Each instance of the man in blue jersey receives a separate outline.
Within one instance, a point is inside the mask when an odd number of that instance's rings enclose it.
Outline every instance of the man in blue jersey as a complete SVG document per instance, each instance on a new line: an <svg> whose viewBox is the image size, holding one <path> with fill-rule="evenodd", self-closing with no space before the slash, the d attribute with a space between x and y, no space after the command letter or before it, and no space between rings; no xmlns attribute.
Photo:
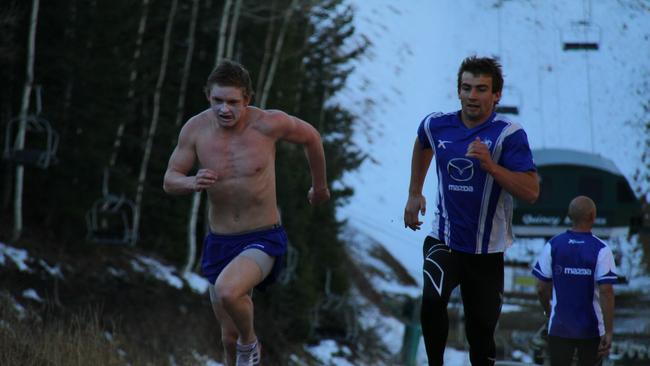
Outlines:
<svg viewBox="0 0 650 366"><path fill-rule="evenodd" d="M604 242L590 232L596 217L596 207L593 201L585 196L578 196L569 204L568 215L572 222L572 229L552 238L544 247L532 272L538 279L538 293L540 301L549 319L548 341L551 366L568 366L572 364L573 354L577 349L578 365L583 366L601 365L603 356L608 354L612 343L614 300L613 284L617 282L616 268L611 250Z"/></svg>
<svg viewBox="0 0 650 366"><path fill-rule="evenodd" d="M500 314L503 290L503 252L512 242L511 223L513 195L526 202L534 202L539 194L539 183L526 135L521 126L494 112L501 95L503 83L501 66L495 59L474 57L464 59L457 74L457 90L462 110L449 113L431 113L421 122L413 149L409 193L404 214L405 226L418 231L422 223L419 219L419 214L425 215L426 201L422 193L425 176L435 155L438 183L437 203L433 221L433 229L426 238L423 246L424 262L423 269L424 283L421 314L422 328L429 365L442 365L448 330L447 306L452 290L460 285L466 320L465 327L472 365L494 365L496 353L494 331Z"/></svg>

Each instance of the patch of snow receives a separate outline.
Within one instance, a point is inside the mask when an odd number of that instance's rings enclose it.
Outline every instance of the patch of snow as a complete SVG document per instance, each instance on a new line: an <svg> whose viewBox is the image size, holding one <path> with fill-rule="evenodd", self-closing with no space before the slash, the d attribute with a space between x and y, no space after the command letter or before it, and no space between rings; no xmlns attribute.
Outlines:
<svg viewBox="0 0 650 366"><path fill-rule="evenodd" d="M520 305L514 304L510 304L504 303L503 305L502 303L501 313L507 313L522 312L527 310L528 308L525 307Z"/></svg>
<svg viewBox="0 0 650 366"><path fill-rule="evenodd" d="M44 301L38 294L34 289L27 289L22 292L22 296L25 298L33 300L41 303Z"/></svg>
<svg viewBox="0 0 650 366"><path fill-rule="evenodd" d="M154 278L167 283L171 286L179 289L183 288L183 283L181 279L174 274L175 270L174 266L167 266L152 258L142 256L138 256L137 260L133 258L130 262L132 269L137 272L151 274Z"/></svg>
<svg viewBox="0 0 650 366"><path fill-rule="evenodd" d="M125 271L121 269L117 269L111 266L110 266L105 270L111 275L115 277L122 278L126 278L128 277L126 271ZM136 262L134 267L134 263L133 260L131 264L133 269L139 272L143 272L144 271L142 267Z"/></svg>
<svg viewBox="0 0 650 366"><path fill-rule="evenodd" d="M0 243L0 265L5 265L5 256L9 257L15 264L21 272L33 273L32 269L28 266L26 262L30 259L27 251L23 249L18 249L2 243Z"/></svg>
<svg viewBox="0 0 650 366"><path fill-rule="evenodd" d="M322 340L318 345L305 347L307 352L308 352L325 365L332 366L355 366L342 356L351 356L351 352L348 347L339 345L335 340Z"/></svg>
<svg viewBox="0 0 650 366"><path fill-rule="evenodd" d="M44 268L46 272L48 272L51 276L56 277L62 280L64 279L64 277L59 264L57 264L53 266L49 266L49 264L45 261L43 259L39 259L38 263Z"/></svg>
<svg viewBox="0 0 650 366"><path fill-rule="evenodd" d="M615 292L633 292L646 294L650 294L650 276L642 276L640 277L636 277L629 279L627 284L620 284L615 286Z"/></svg>
<svg viewBox="0 0 650 366"><path fill-rule="evenodd" d="M195 292L200 294L204 294L208 291L209 281L203 277L193 272L184 272L182 276L184 280L188 283L189 287Z"/></svg>
<svg viewBox="0 0 650 366"><path fill-rule="evenodd" d="M642 244L639 240L638 233L628 238L624 236L611 238L606 241L614 253L618 274L623 275L630 279L645 275L644 270L645 267L643 263L643 249Z"/></svg>
<svg viewBox="0 0 650 366"><path fill-rule="evenodd" d="M385 280L385 279L377 277L373 277L369 280L372 284L374 289L380 292L385 293L399 295L405 295L412 298L416 298L420 297L422 293L422 289L418 286L406 285L398 283L394 281Z"/></svg>
<svg viewBox="0 0 650 366"><path fill-rule="evenodd" d="M145 272L145 268L137 261L135 259L131 259L130 263L133 270L140 273L144 273Z"/></svg>
<svg viewBox="0 0 650 366"><path fill-rule="evenodd" d="M147 257L139 255L141 256L137 256L138 261L144 265L150 274L154 276L157 279L167 283L171 286L179 289L183 288L183 283L181 279L173 273L177 270L172 266L167 266L152 258Z"/></svg>
<svg viewBox="0 0 650 366"><path fill-rule="evenodd" d="M513 360L522 361L520 362L529 363L533 363L533 359L531 356L524 352L520 350L514 350L511 355Z"/></svg>
<svg viewBox="0 0 650 366"><path fill-rule="evenodd" d="M352 298L356 299L358 306L358 320L361 326L365 330L373 330L380 338L386 349L393 355L397 355L401 348L404 335L405 325L399 320L394 317L382 314L376 305L372 304L355 289L352 289Z"/></svg>
<svg viewBox="0 0 650 366"><path fill-rule="evenodd" d="M344 232L343 239L346 243L346 248L354 260L377 271L377 275L367 276L372 284L374 289L381 293L395 294L397 295L402 294L414 298L421 296L421 290L419 286L402 284L399 280L393 269L389 267L386 263L373 255L376 246L381 245L372 237L363 232L359 231L354 228L348 227Z"/></svg>
<svg viewBox="0 0 650 366"><path fill-rule="evenodd" d="M471 366L469 359L469 354L467 351L455 349L456 348L446 347L444 355L444 364L452 366Z"/></svg>
<svg viewBox="0 0 650 366"><path fill-rule="evenodd" d="M207 356L199 354L196 350L192 350L192 355L195 361L197 361L197 364L203 366L225 366L225 365L214 360Z"/></svg>

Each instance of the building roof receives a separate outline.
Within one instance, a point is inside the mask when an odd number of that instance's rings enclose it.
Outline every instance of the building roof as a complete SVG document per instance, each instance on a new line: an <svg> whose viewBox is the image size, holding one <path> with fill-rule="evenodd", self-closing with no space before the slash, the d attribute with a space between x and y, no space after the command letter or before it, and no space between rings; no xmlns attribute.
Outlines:
<svg viewBox="0 0 650 366"><path fill-rule="evenodd" d="M547 148L545 149L540 149L532 150L534 160L537 167L541 167L551 165L568 165L585 166L609 172L615 175L621 176L623 174L620 171L612 161L602 156L586 152L566 149Z"/></svg>

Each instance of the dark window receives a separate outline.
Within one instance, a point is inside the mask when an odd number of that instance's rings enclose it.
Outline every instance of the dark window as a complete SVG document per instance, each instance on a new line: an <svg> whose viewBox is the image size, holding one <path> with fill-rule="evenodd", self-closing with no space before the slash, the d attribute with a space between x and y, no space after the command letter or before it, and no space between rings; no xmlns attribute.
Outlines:
<svg viewBox="0 0 650 366"><path fill-rule="evenodd" d="M497 112L495 113L519 115L519 110L517 106L505 106L497 105L495 110Z"/></svg>
<svg viewBox="0 0 650 366"><path fill-rule="evenodd" d="M585 43L577 42L566 42L568 43L564 43L563 49L566 51L579 51L583 50L588 51L594 51L599 49L599 47L598 43L584 42Z"/></svg>
<svg viewBox="0 0 650 366"><path fill-rule="evenodd" d="M539 175L540 181L540 194L538 200L539 203L546 203L551 201L553 197L553 181L550 175Z"/></svg>
<svg viewBox="0 0 650 366"><path fill-rule="evenodd" d="M579 192L581 195L585 195L589 197L596 202L600 202L603 198L603 181L602 177L593 175L584 175L579 177Z"/></svg>
<svg viewBox="0 0 650 366"><path fill-rule="evenodd" d="M629 187L626 180L622 179L618 179L617 184L617 201L620 203L630 203L636 200L635 196Z"/></svg>

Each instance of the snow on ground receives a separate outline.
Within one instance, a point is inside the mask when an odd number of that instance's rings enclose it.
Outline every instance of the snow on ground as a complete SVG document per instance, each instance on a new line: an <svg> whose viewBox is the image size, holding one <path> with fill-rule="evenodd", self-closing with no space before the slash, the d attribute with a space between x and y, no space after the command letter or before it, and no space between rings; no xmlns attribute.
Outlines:
<svg viewBox="0 0 650 366"><path fill-rule="evenodd" d="M198 352L194 351L192 351L192 355L199 365L208 366L225 366L225 365L214 360L207 356L199 354Z"/></svg>
<svg viewBox="0 0 650 366"><path fill-rule="evenodd" d="M60 265L58 264L51 266L45 261L43 259L39 259L38 262L43 268L46 272L48 272L51 276L56 277L62 280L64 280Z"/></svg>
<svg viewBox="0 0 650 366"><path fill-rule="evenodd" d="M22 249L15 248L2 243L0 243L0 265L5 265L6 261L5 257L6 258L11 259L13 263L17 266L20 271L27 272L31 272L31 270L27 264L29 258L28 254L26 250Z"/></svg>
<svg viewBox="0 0 650 366"><path fill-rule="evenodd" d="M202 276L193 272L183 272L183 277L192 290L197 293L204 294L208 292L209 281Z"/></svg>
<svg viewBox="0 0 650 366"><path fill-rule="evenodd" d="M344 182L355 189L355 196L338 213L353 228L377 241L404 266L414 279L421 283L421 244L430 227L437 186L433 165L423 190L428 204L422 231L413 232L403 227L403 210L407 195L410 170L410 157L417 127L423 117L432 111L451 111L459 108L456 92L456 71L461 60L471 54L499 56L504 68L506 85L502 101L519 107L521 114L512 118L525 128L532 148L564 148L599 154L611 159L635 188L643 185L632 180L641 160L643 134L638 123L644 116L643 103L646 97L644 82L650 75L650 17L643 5L633 1L606 2L546 1L463 0L452 2L434 2L426 0L409 0L397 3L391 0L348 0L356 7L355 28L374 43L368 56L358 62L345 90L337 96L339 102L361 116L354 140L369 157L359 170L345 176ZM635 272L640 259L638 242L616 239L612 246L618 245L624 254L619 259L619 271L631 280L625 287L634 291L645 291L650 283L649 275ZM578 21L590 21L596 30L600 49L595 52L566 52L562 50L562 41ZM542 239L518 239L506 253L507 260L532 264L544 243ZM387 338L400 342L404 325L390 317L381 327ZM399 284L390 278L379 277L372 280L379 292L399 293ZM469 365L466 352L447 348L446 365ZM369 304L363 319L371 323L376 315ZM368 264L381 269L375 258L366 258ZM398 345L386 340L391 351L399 350ZM503 311L520 311L519 306L505 307ZM426 364L420 353L417 364Z"/></svg>
<svg viewBox="0 0 650 366"><path fill-rule="evenodd" d="M30 299L40 303L43 303L44 301L39 295L36 290L32 289L27 289L22 292L22 296L27 299Z"/></svg>
<svg viewBox="0 0 650 366"><path fill-rule="evenodd" d="M179 289L183 288L186 284L194 291L201 294L206 294L208 287L208 281L201 276L195 273L185 273L179 277L178 272L175 267L164 264L153 258L141 255L139 255L131 260L131 266L134 271L145 273L175 288ZM35 260L31 257L26 249L16 248L0 242L0 266L9 265L9 259L20 271L30 273L34 272L34 264L38 265L46 272L52 276L60 279L64 279L60 264L50 265L42 259ZM125 271L111 267L107 267L107 272L113 276L122 277L127 276Z"/></svg>
<svg viewBox="0 0 650 366"><path fill-rule="evenodd" d="M351 363L343 356L351 356L351 351L348 347L339 345L338 343L333 340L323 340L318 345L305 347L307 351L324 365L331 366L355 366Z"/></svg>
<svg viewBox="0 0 650 366"><path fill-rule="evenodd" d="M135 264L135 259L132 259L132 268L137 271L144 271L144 269L141 265L145 266L147 271L157 279L166 283L175 288L180 289L183 287L183 283L181 279L174 274L175 270L174 266L167 266L152 258L139 255L136 257L140 264Z"/></svg>

